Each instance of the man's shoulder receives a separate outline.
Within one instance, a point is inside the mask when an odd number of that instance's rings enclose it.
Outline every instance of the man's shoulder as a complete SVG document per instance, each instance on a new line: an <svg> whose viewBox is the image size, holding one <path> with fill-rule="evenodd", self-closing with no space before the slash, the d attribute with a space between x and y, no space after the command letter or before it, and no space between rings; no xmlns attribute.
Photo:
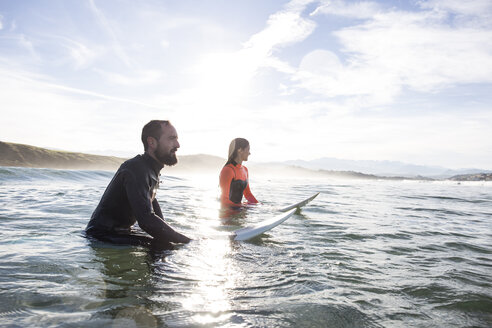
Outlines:
<svg viewBox="0 0 492 328"><path fill-rule="evenodd" d="M149 177L152 177L152 173L146 164L144 159L142 155L138 155L128 160L121 164L117 174L123 177L131 177L131 180L144 182L145 181L149 181Z"/></svg>
<svg viewBox="0 0 492 328"><path fill-rule="evenodd" d="M144 173L145 171L145 164L144 160L141 155L138 155L134 157L130 159L129 159L122 163L118 171L121 173L127 172L131 172L135 175L140 175L140 173Z"/></svg>
<svg viewBox="0 0 492 328"><path fill-rule="evenodd" d="M129 159L122 163L121 167L124 168L130 168L141 165L143 161L142 155L138 155L134 157L130 159Z"/></svg>

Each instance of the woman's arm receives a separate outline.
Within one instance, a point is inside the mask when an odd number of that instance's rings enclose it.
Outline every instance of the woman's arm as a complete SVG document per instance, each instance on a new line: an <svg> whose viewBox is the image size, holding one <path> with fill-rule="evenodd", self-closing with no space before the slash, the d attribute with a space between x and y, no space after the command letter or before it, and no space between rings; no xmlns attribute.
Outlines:
<svg viewBox="0 0 492 328"><path fill-rule="evenodd" d="M248 183L243 193L244 197L247 199L248 203L252 203L253 204L259 203L257 199L255 198L250 189L249 182ZM247 173L248 177L248 182L249 180L249 173L246 167L244 167Z"/></svg>
<svg viewBox="0 0 492 328"><path fill-rule="evenodd" d="M244 191L243 195L244 195L248 202L249 203L255 203L253 204L259 203L258 201L250 191L249 182L245 190Z"/></svg>
<svg viewBox="0 0 492 328"><path fill-rule="evenodd" d="M224 166L220 174L219 182L221 190L221 196L220 198L222 205L237 206L239 205L233 202L229 199L230 189L231 183L234 177L234 173L232 168L225 166Z"/></svg>

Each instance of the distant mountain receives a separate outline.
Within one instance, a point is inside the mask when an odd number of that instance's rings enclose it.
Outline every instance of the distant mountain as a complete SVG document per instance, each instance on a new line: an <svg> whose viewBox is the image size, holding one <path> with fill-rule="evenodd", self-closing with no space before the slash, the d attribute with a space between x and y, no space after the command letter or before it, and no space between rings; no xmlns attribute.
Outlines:
<svg viewBox="0 0 492 328"><path fill-rule="evenodd" d="M311 169L320 170L349 171L362 172L360 173L387 176L401 176L414 177L421 176L437 178L446 178L458 175L484 173L491 173L491 171L476 169L466 169L454 170L438 166L428 166L418 165L394 161L351 160L347 160L332 158L322 158L311 161L295 160L281 162L286 165L292 165Z"/></svg>

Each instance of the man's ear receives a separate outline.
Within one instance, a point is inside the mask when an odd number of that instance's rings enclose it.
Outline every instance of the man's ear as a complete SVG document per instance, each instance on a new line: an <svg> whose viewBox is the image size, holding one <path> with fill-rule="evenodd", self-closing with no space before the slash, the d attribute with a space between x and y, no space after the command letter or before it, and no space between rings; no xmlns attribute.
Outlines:
<svg viewBox="0 0 492 328"><path fill-rule="evenodd" d="M148 148L154 150L156 148L157 144L157 143L156 139L150 136L148 136L147 139Z"/></svg>

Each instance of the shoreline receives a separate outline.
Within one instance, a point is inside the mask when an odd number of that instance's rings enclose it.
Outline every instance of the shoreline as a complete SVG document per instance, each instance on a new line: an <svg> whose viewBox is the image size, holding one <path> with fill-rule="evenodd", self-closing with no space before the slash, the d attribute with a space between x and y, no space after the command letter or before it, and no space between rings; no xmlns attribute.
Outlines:
<svg viewBox="0 0 492 328"><path fill-rule="evenodd" d="M4 142L0 141L0 166L9 167L43 168L52 169L85 170L96 170L115 171L127 158L89 154L74 152L51 150L39 147L21 144ZM458 175L441 179L422 176L411 177L403 176L382 176L351 171L315 170L297 166L276 164L272 165L251 162L248 166L249 170L255 174L262 175L279 175L303 177L323 177L344 179L373 180L384 180L449 181L463 182L468 181L492 181L492 173L481 173ZM179 164L173 167L166 167L166 172L173 173L196 173L219 172L226 160L216 156L203 154L178 156Z"/></svg>

